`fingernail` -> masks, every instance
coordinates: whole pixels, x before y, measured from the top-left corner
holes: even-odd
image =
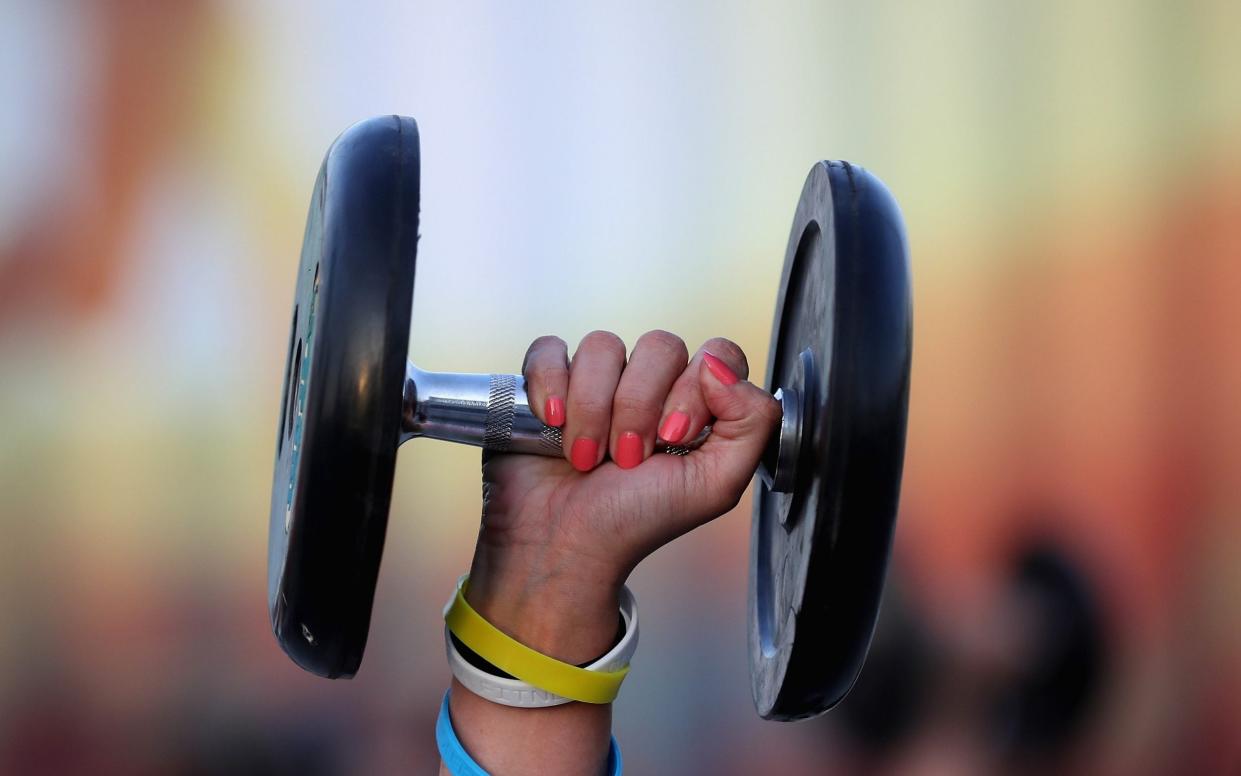
[[[659,437],[664,440],[671,443],[680,442],[689,430],[690,419],[687,413],[681,411],[677,411],[669,415],[661,426],[659,432]]]
[[[634,432],[625,432],[620,435],[617,442],[617,453],[615,461],[621,469],[631,469],[639,465],[643,459],[643,440]]]
[[[583,472],[587,472],[594,468],[597,461],[598,451],[598,444],[595,440],[584,437],[579,437],[574,442],[571,449],[570,460],[575,469]]]
[[[565,417],[565,406],[563,398],[556,396],[549,396],[545,403],[545,414],[547,425],[555,427],[559,427],[564,423]]]
[[[703,356],[704,361],[711,372],[719,381],[726,385],[732,385],[738,382],[738,378],[736,374],[732,372],[724,362],[712,354],[704,351]]]

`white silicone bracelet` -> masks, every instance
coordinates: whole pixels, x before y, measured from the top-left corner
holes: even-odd
[[[451,638],[450,631],[445,626],[445,638],[448,661],[454,677],[471,692],[495,703],[519,708],[541,708],[570,703],[571,699],[543,690],[523,681],[492,675],[468,662],[458,651]],[[588,670],[606,672],[615,671],[629,665],[638,643],[638,619],[635,597],[626,585],[620,595],[620,611],[625,627],[624,636],[608,653],[584,668]],[[455,593],[445,608],[445,612],[455,598]]]

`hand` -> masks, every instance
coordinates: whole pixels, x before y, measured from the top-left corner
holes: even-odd
[[[690,359],[683,340],[665,331],[650,331],[638,340],[627,362],[625,344],[614,334],[597,330],[584,337],[570,363],[565,343],[557,337],[540,337],[529,347],[523,367],[531,408],[543,422],[563,427],[564,459],[502,454],[483,455],[484,513],[467,598],[482,615],[521,642],[559,659],[576,663],[596,658],[609,648],[617,630],[617,593],[632,569],[656,548],[734,508],[755,471],[765,445],[781,419],[781,406],[768,392],[746,381],[749,366],[742,350],[727,339],[711,339]],[[674,444],[694,439],[711,422],[712,432],[702,447],[685,456],[653,454],[656,438]]]

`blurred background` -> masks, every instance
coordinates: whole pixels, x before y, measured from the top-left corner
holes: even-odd
[[[410,356],[424,368],[514,372],[533,337],[554,332],[572,343],[594,327],[614,329],[630,342],[655,326],[681,333],[692,347],[714,334],[733,338],[763,365],[789,222],[811,162],[840,157],[866,166],[890,185],[906,215],[914,281],[915,351],[906,476],[892,572],[875,648],[854,694],[825,718],[786,726],[757,719],[750,698],[744,621],[750,503],[648,559],[630,581],[642,603],[643,646],[616,710],[616,729],[630,773],[1241,773],[1241,4],[1226,2],[519,4],[4,0],[0,11],[0,507],[0,773],[434,773],[433,723],[447,678],[438,608],[470,558],[479,510],[478,451],[429,442],[403,448],[367,657],[354,681],[327,682],[296,669],[271,637],[265,598],[267,510],[294,276],[313,178],[330,141],[352,122],[384,112],[416,116],[423,136],[422,229]]]

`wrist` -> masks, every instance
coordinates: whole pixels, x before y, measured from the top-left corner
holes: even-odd
[[[616,637],[619,612],[619,597],[624,578],[609,568],[558,554],[546,547],[517,551],[507,547],[496,547],[479,538],[465,599],[485,619],[497,628],[528,647],[561,661],[576,664],[595,659],[610,649]]]

